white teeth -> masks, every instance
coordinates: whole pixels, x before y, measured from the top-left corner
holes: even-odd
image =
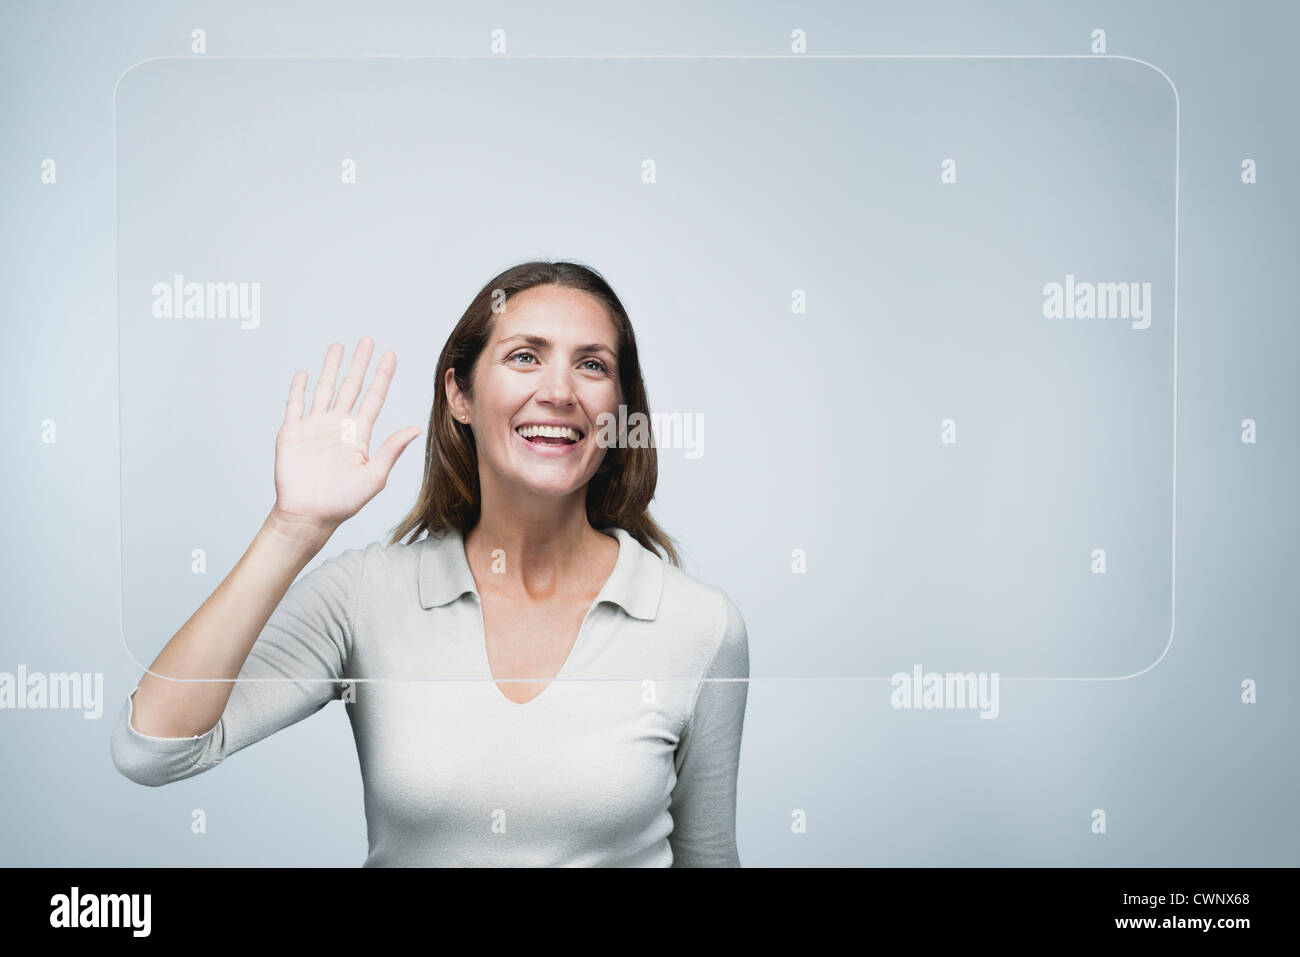
[[[581,434],[571,427],[562,426],[530,425],[519,427],[516,431],[524,438],[540,437],[559,438],[566,438],[575,441],[581,440]]]

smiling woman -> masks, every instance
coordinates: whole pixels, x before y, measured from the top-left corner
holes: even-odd
[[[647,513],[657,482],[657,454],[653,445],[601,447],[594,439],[601,413],[650,413],[633,330],[621,301],[598,273],[577,263],[526,263],[501,273],[482,288],[451,333],[439,359],[435,380],[444,386],[435,397],[428,428],[425,481],[417,505],[398,527],[393,542],[413,532],[454,528],[467,535],[478,521],[480,509],[517,502],[535,517],[536,494],[569,496],[567,511],[583,504],[593,529],[614,525],[625,529],[646,548],[660,548],[674,564],[680,564],[672,542]],[[585,433],[578,458],[558,469],[530,470],[531,458],[509,458],[517,427],[539,424],[567,425]],[[505,482],[512,495],[502,500],[498,481]],[[473,401],[477,376],[481,401]]]
[[[609,415],[650,414],[631,324],[618,297],[597,271],[569,262],[529,262],[504,271],[483,287],[454,328],[439,358],[421,490],[415,505],[386,542],[345,551],[293,582],[339,526],[375,495],[418,428],[402,428],[369,455],[370,437],[397,360],[384,353],[369,388],[354,411],[374,344],[363,337],[336,397],[342,346],[332,345],[306,415],[304,373],[295,373],[276,451],[276,504],[239,564],[166,646],[125,702],[111,741],[116,767],[140,784],[160,785],[205,771],[235,752],[342,697],[352,722],[364,785],[369,843],[366,865],[739,866],[735,829],[736,782],[749,672],[747,632],[742,616],[725,592],[684,573],[672,541],[647,512],[658,480],[654,444],[596,441]]]

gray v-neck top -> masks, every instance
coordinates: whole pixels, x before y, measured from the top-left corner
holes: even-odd
[[[254,644],[239,678],[278,679],[236,683],[220,721],[203,735],[176,739],[144,735],[131,724],[133,690],[127,696],[110,740],[114,765],[135,783],[158,786],[209,770],[228,756],[342,698],[353,728],[363,781],[369,850],[363,866],[738,866],[734,803],[748,681],[749,669],[747,634],[742,615],[726,594],[667,563],[619,527],[605,529],[620,545],[614,570],[587,613],[567,662],[541,694],[522,705],[509,701],[490,677],[479,594],[458,531],[405,544],[370,544],[326,560],[293,583]]]

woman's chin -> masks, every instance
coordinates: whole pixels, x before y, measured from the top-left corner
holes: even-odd
[[[587,478],[567,468],[534,468],[523,474],[517,474],[514,479],[521,491],[541,497],[563,498],[579,490],[586,484]]]

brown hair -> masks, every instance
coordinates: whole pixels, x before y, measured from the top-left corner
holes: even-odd
[[[477,360],[492,336],[494,309],[503,310],[512,297],[537,286],[552,284],[582,291],[596,298],[605,308],[617,332],[618,377],[629,422],[638,411],[648,419],[650,414],[632,325],[624,307],[607,281],[595,269],[569,261],[531,261],[508,268],[482,286],[452,331],[437,363],[434,400],[427,431],[424,476],[417,503],[393,531],[390,545],[424,531],[432,536],[452,527],[464,535],[477,523],[481,508],[476,442],[471,428],[453,417],[444,386],[447,370],[455,368],[455,380],[460,391],[469,393]],[[587,518],[593,528],[621,527],[648,550],[661,549],[672,564],[681,566],[674,542],[647,512],[657,484],[657,454],[653,443],[640,448],[620,445],[608,447],[601,466],[588,483],[586,502]]]

